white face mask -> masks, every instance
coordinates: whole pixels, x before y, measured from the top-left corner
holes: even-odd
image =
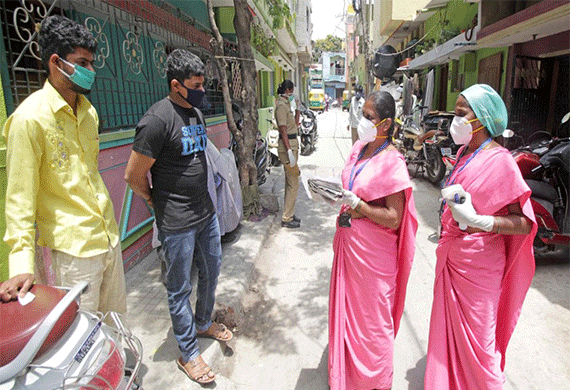
[[[377,131],[376,127],[382,123],[385,119],[376,125],[372,122],[366,118],[362,117],[359,123],[357,130],[358,135],[360,141],[366,144],[372,142],[376,139],[377,135]]]
[[[450,133],[452,137],[453,141],[457,145],[462,145],[467,144],[471,141],[473,132],[472,127],[470,123],[475,121],[478,119],[468,120],[464,117],[455,116],[450,126]]]
[[[374,141],[377,133],[376,126],[369,120],[363,117],[362,117],[359,123],[357,130],[358,136],[360,141],[364,143],[368,143]]]

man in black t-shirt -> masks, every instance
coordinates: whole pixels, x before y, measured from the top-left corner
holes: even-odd
[[[167,263],[166,282],[169,307],[174,333],[182,355],[177,361],[178,367],[185,372],[190,379],[202,384],[212,382],[216,377],[201,357],[196,338],[200,336],[211,337],[221,341],[229,341],[233,335],[225,326],[211,321],[217,283],[221,262],[220,228],[213,204],[208,192],[207,180],[207,165],[205,151],[208,140],[202,113],[197,109],[204,96],[204,65],[198,57],[186,50],[175,50],[169,56],[166,63],[170,92],[168,96],[153,105],[145,114],[138,124],[132,151],[125,173],[125,179],[135,193],[143,198],[154,209],[159,239],[164,250]],[[193,259],[199,271],[196,308],[194,316],[189,300],[192,288],[190,275]],[[195,246],[199,247],[202,256],[193,256]],[[153,187],[146,177],[150,170]]]

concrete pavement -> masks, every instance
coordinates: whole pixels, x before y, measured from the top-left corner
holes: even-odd
[[[241,390],[327,390],[328,308],[328,292],[336,211],[326,204],[310,201],[305,194],[299,193],[296,213],[303,219],[301,229],[284,229],[279,226],[279,214],[269,216],[260,222],[242,222],[237,241],[223,246],[224,257],[217,297],[217,304],[232,307],[238,314],[236,320],[239,332],[226,355],[220,343],[207,339],[199,340],[205,359],[217,374],[216,384],[206,388]],[[520,319],[508,349],[505,390],[554,390],[570,388],[570,272],[570,263],[538,263],[535,278],[525,301]],[[416,244],[416,253],[408,287],[405,310],[395,346],[394,377],[393,389],[422,390],[433,287],[438,220],[437,213],[439,190],[423,180],[417,178],[414,182],[414,194],[419,222]],[[154,252],[126,275],[128,285],[129,323],[134,333],[141,338],[145,347],[142,376],[144,389],[200,389],[175,367],[178,350],[172,332],[166,301],[166,293],[159,280],[160,268]],[[324,176],[339,175],[350,147],[349,134],[346,130],[346,113],[334,110],[319,116],[319,138],[317,151],[309,157],[301,157],[299,163],[302,171]],[[263,193],[276,195],[282,205],[283,168],[274,168],[268,182],[260,188]]]
[[[143,366],[141,370],[142,386],[145,390],[166,390],[199,389],[203,387],[189,380],[177,367],[175,362],[180,354],[173,333],[168,308],[166,291],[160,280],[160,262],[155,250],[142,261],[126,273],[128,315],[127,321],[132,332],[143,342]],[[242,221],[239,227],[234,241],[222,245],[223,253],[223,262],[220,273],[216,299],[216,309],[226,313],[228,308],[235,313],[241,312],[241,300],[249,283],[253,265],[267,235],[274,222],[275,216],[271,214],[259,222]],[[232,342],[227,346],[212,339],[198,338],[203,358],[217,374],[225,359],[232,359]],[[236,387],[222,375],[218,374],[215,385],[208,385],[221,390],[232,390]],[[229,322],[236,321],[239,317],[236,313],[235,317],[230,315]],[[193,293],[193,304],[195,301],[195,293]]]

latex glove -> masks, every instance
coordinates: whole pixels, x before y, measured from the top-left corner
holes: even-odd
[[[466,192],[460,184],[455,184],[441,189],[442,196],[448,205],[448,206],[453,203],[465,203]],[[464,223],[459,223],[459,228],[462,230],[466,230],[468,226]]]
[[[292,149],[288,149],[287,152],[289,160],[289,163],[290,167],[295,167],[296,163],[296,160],[293,152]]]
[[[352,192],[348,190],[343,189],[342,192],[342,204],[344,204],[349,205],[352,209],[356,209],[361,200],[357,195]]]
[[[468,226],[480,229],[487,232],[492,231],[494,223],[494,216],[479,215],[473,207],[470,193],[466,192],[459,184],[442,189],[442,194],[446,200],[454,219],[460,224],[460,229],[464,230],[463,227]],[[450,190],[451,187],[455,187]]]

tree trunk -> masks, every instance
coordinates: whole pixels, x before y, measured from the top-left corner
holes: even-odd
[[[245,149],[254,151],[258,129],[257,81],[257,72],[253,53],[251,45],[251,29],[252,17],[247,0],[234,0],[235,17],[234,18],[234,26],[238,40],[238,49],[241,60],[241,77],[243,86],[241,100],[244,104],[243,121],[243,140]],[[257,170],[255,165],[251,159],[245,164],[244,171],[249,172],[249,185],[257,185]],[[243,178],[241,184],[245,184]]]
[[[236,15],[242,10],[250,10],[246,2],[235,2],[236,14],[234,24],[239,19],[239,29],[236,24],[236,33],[238,37],[238,46],[240,53],[244,51],[245,55],[241,55],[241,66],[243,90],[241,98],[245,105],[242,115],[244,120],[241,131],[236,125],[232,109],[232,100],[228,84],[227,63],[224,53],[224,42],[216,23],[211,0],[207,0],[207,7],[214,37],[210,42],[213,49],[221,80],[225,108],[228,121],[228,127],[236,143],[235,151],[240,178],[242,193],[244,218],[260,214],[262,210],[257,183],[257,169],[253,159],[257,130],[257,124],[258,116],[256,102],[256,73],[254,59],[250,41],[250,31],[251,15],[247,14],[244,18],[249,18],[249,22],[242,22],[244,16],[240,13],[240,18]],[[252,69],[247,65],[251,61]]]
[[[227,63],[224,51],[224,42],[216,23],[211,0],[207,0],[207,4],[211,26],[214,36],[210,42],[213,49],[222,87],[224,105],[228,122],[228,127],[236,143],[236,154],[238,169],[242,187],[247,186],[252,184],[252,180],[250,172],[252,166],[254,171],[253,178],[253,183],[256,183],[256,169],[253,160],[253,144],[244,142],[248,137],[244,134],[248,132],[244,124],[243,131],[238,129],[233,115],[232,106],[232,100],[228,82]]]

